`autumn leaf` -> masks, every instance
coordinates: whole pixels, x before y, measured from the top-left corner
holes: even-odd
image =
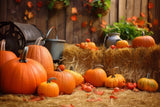
[[[142,11],[141,13],[141,16],[144,17],[145,17],[145,15]]]
[[[94,27],[91,27],[91,30],[93,33],[96,32],[96,27],[92,26]]]
[[[33,12],[28,12],[28,19],[30,19],[34,17]]]
[[[31,8],[32,8],[33,5],[31,1],[28,1],[27,4],[28,7]]]
[[[104,20],[102,20],[102,22],[100,26],[103,28],[105,28],[107,24],[108,23]]]
[[[157,26],[159,23],[158,19],[154,19],[153,24],[153,25]]]
[[[149,2],[148,8],[151,9],[155,6],[154,5],[152,2]]]
[[[93,20],[91,20],[89,24],[91,27],[93,23]]]
[[[104,93],[104,91],[100,91],[94,90],[93,92],[98,95],[103,95]]]
[[[134,15],[132,18],[133,21],[136,21],[137,19],[136,15],[135,17]]]
[[[38,1],[40,2],[37,2],[37,7],[41,8],[43,6],[43,2],[42,1]]]
[[[72,14],[78,14],[77,9],[76,7],[72,7]]]
[[[77,16],[76,15],[72,15],[71,18],[72,21],[77,21]]]
[[[87,25],[87,21],[83,21],[85,22],[82,22],[82,26],[84,29]]]

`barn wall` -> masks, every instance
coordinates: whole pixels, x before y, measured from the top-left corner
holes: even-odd
[[[48,30],[51,26],[56,26],[57,32],[59,39],[64,39],[69,43],[79,43],[83,41],[88,37],[98,44],[102,43],[101,37],[102,31],[97,29],[101,29],[100,28],[101,20],[105,20],[108,24],[112,24],[115,22],[119,21],[122,17],[122,16],[126,18],[128,17],[135,16],[139,16],[142,11],[147,17],[149,13],[148,6],[148,4],[150,1],[154,3],[154,9],[150,10],[153,16],[150,20],[152,23],[154,18],[159,19],[160,19],[160,10],[159,6],[160,2],[159,0],[111,0],[111,6],[109,14],[108,14],[100,19],[101,18],[94,19],[94,26],[96,26],[97,30],[94,34],[88,31],[89,27],[83,28],[81,27],[81,23],[84,21],[89,21],[93,18],[86,12],[85,6],[84,8],[83,5],[82,0],[70,0],[70,4],[68,7],[61,10],[48,10],[47,5],[47,0],[42,0],[40,1],[43,1],[43,6],[39,11],[36,6],[36,4],[39,0],[30,0],[34,3],[32,10],[34,13],[34,18],[26,21],[23,19],[24,15],[25,9],[27,9],[27,5],[26,5],[28,0],[21,0],[21,3],[19,4],[16,3],[15,0],[0,0],[0,21],[9,21],[27,23],[36,25],[43,33],[44,34],[46,34]],[[71,13],[71,8],[75,6],[78,10],[79,14],[78,20],[74,23],[70,18],[72,14]],[[152,29],[155,33],[154,38],[155,38],[157,43],[159,43],[160,41],[160,36],[159,25],[157,26],[152,28]],[[49,36],[49,38],[55,38],[55,36],[52,32]]]

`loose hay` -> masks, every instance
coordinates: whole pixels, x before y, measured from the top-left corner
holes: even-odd
[[[67,69],[69,69],[71,65],[72,66],[75,68],[74,70],[79,73],[84,74],[88,69],[93,68],[97,65],[103,65],[106,72],[108,76],[111,75],[111,69],[114,67],[118,66],[120,68],[115,72],[121,74],[127,79],[125,80],[137,82],[140,78],[145,77],[146,77],[147,73],[150,73],[151,75],[150,77],[154,79],[159,83],[160,83],[160,45],[156,45],[155,47],[145,48],[142,47],[138,48],[131,48],[111,49],[106,49],[102,47],[100,47],[100,49],[96,51],[84,49],[82,49],[78,47],[73,44],[65,44],[65,47],[63,53],[63,60],[64,58],[63,64],[66,65]]]
[[[156,106],[160,105],[160,92],[152,93],[142,91],[138,92],[134,92],[130,90],[127,90],[123,92],[119,92],[113,96],[115,96],[119,98],[117,99],[110,99],[111,94],[113,90],[103,87],[97,88],[97,90],[104,91],[104,94],[102,95],[98,95],[92,92],[88,93],[79,89],[81,87],[79,87],[75,89],[75,93],[74,91],[71,95],[61,95],[57,97],[46,97],[44,100],[31,102],[32,101],[23,101],[24,97],[26,99],[30,97],[30,95],[14,95],[12,94],[0,96],[0,103],[1,107],[70,107],[71,103],[74,107],[158,107]],[[98,101],[94,101],[90,102],[86,101],[89,99],[101,99]]]

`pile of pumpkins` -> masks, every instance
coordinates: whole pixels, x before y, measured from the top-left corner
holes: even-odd
[[[22,54],[18,58],[13,52],[9,51],[5,51],[5,40],[1,40],[0,61],[0,90],[2,93],[19,94],[33,94],[37,92],[40,96],[56,97],[57,96],[61,93],[62,94],[71,94],[74,90],[76,87],[85,82],[87,82],[91,84],[96,87],[100,87],[105,86],[111,88],[118,87],[122,87],[123,83],[125,83],[126,82],[124,77],[120,74],[114,74],[108,77],[106,73],[102,68],[98,68],[92,69],[87,70],[83,76],[79,73],[73,71],[73,69],[67,70],[64,66],[60,66],[56,69],[55,70],[54,65],[52,57],[48,49],[43,46],[39,45],[41,40],[44,38],[39,37],[41,38],[38,38],[34,45],[29,45],[25,47]],[[155,91],[158,89],[158,85],[156,81],[153,79],[147,78],[143,78],[138,81],[138,87],[142,90],[151,91]]]
[[[124,40],[119,40],[110,46],[112,49],[119,48],[126,48],[131,47],[135,48],[140,47],[151,47],[156,45],[154,44],[156,44],[154,39],[153,38],[153,37],[147,35],[145,36],[140,36],[133,39],[132,42],[131,46],[130,47],[128,41]]]

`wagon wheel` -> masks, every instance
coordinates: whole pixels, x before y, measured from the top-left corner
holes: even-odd
[[[0,29],[3,28],[1,29],[5,29],[5,33],[4,34],[0,33],[0,40],[5,39],[6,41],[6,50],[10,50],[14,52],[17,56],[21,53],[20,52],[24,47],[26,43],[25,40],[24,36],[20,29],[13,23],[12,22],[8,22],[4,23],[4,22],[0,24]]]

